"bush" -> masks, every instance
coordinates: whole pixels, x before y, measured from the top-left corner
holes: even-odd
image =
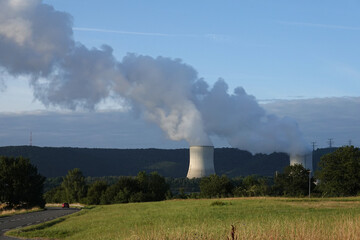
[[[210,206],[222,206],[229,205],[229,203],[221,201],[215,201],[211,203]],[[231,203],[230,204],[231,206]]]

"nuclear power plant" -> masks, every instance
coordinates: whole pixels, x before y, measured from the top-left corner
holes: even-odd
[[[191,179],[192,178],[200,178],[213,174],[215,174],[214,165],[214,147],[212,146],[191,146],[190,149],[190,158],[189,169],[187,174],[187,178]]]
[[[214,146],[190,146],[190,161],[187,176],[188,179],[196,178],[200,178],[211,175],[211,174],[215,174],[214,165]],[[312,152],[304,154],[290,154],[290,165],[301,164],[305,168],[310,170],[313,175]]]
[[[309,169],[310,169],[311,172],[313,172],[312,154],[312,152],[311,151],[310,153],[304,154],[294,154],[290,155],[290,165],[301,164],[304,168]]]

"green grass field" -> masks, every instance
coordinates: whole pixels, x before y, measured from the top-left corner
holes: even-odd
[[[270,198],[213,199],[193,200],[175,200],[159,202],[124,204],[101,206],[83,210],[76,214],[36,226],[10,232],[11,236],[34,237],[49,239],[160,239],[307,239],[325,240],[332,239],[360,239],[360,198],[307,199],[283,198]],[[234,238],[231,235],[232,224],[235,228]]]

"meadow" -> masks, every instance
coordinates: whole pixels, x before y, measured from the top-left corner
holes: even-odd
[[[29,237],[34,237],[46,239],[151,239],[177,239],[181,240],[194,239],[309,239],[323,240],[334,239],[360,239],[360,197],[344,198],[328,198],[322,199],[257,197],[255,198],[237,198],[225,199],[173,200],[158,202],[120,204],[96,206],[90,206],[75,214],[46,223],[10,232],[10,236]]]

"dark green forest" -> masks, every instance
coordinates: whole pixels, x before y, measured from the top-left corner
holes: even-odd
[[[103,149],[62,147],[58,148],[52,147],[20,146],[10,146],[6,147],[0,147],[0,156],[16,157],[21,156],[25,158],[29,158],[33,164],[37,167],[40,174],[46,177],[52,177],[65,176],[70,169],[80,168],[85,176],[97,177],[102,176],[136,176],[140,171],[144,171],[148,173],[156,171],[162,176],[167,177],[180,178],[186,176],[189,164],[189,149]],[[289,157],[286,153],[256,154],[254,155],[246,151],[232,148],[216,148],[214,152],[214,160],[215,170],[218,175],[226,174],[229,177],[254,175],[265,176],[273,176],[276,171],[281,172],[289,163]],[[319,149],[314,152],[314,165],[319,162],[320,156],[335,150],[335,149]]]
[[[325,151],[315,151],[314,157],[322,155],[318,164],[319,168],[315,173],[315,177],[311,177],[309,170],[298,164],[285,166],[282,172],[277,172],[272,176],[249,175],[245,176],[229,177],[224,174],[220,176],[215,174],[199,179],[164,177],[155,172],[149,173],[142,171],[138,172],[137,176],[104,176],[100,177],[92,176],[85,177],[79,168],[70,169],[66,176],[46,178],[39,174],[37,168],[28,158],[20,157],[0,157],[0,190],[1,202],[5,204],[5,208],[16,208],[37,206],[44,206],[45,201],[58,203],[63,202],[76,202],[92,204],[107,204],[152,201],[160,201],[165,199],[182,198],[238,197],[255,196],[283,196],[302,197],[308,195],[325,197],[348,196],[355,196],[360,194],[360,149],[353,146],[345,146],[337,149],[329,149]],[[249,155],[256,161],[267,159],[264,164],[273,159],[279,159],[283,154]],[[229,150],[244,153],[244,151],[232,149],[218,149],[217,154],[221,156]],[[231,163],[234,167],[238,162]],[[232,158],[231,153],[227,158]]]

